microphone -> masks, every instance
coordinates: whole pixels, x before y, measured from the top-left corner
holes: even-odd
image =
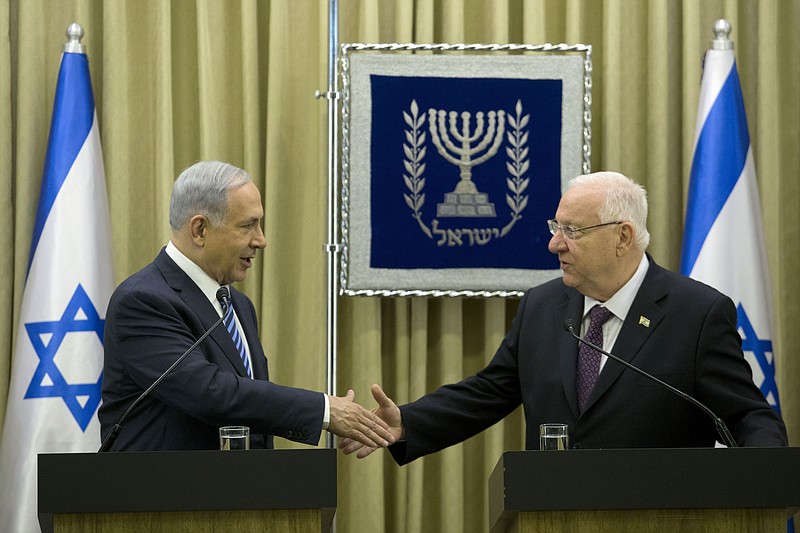
[[[139,395],[135,401],[131,404],[117,421],[109,432],[98,451],[98,452],[107,452],[116,440],[122,428],[122,424],[127,417],[139,403],[145,399],[155,387],[181,363],[224,319],[224,314],[211,326],[165,371],[143,392]],[[228,290],[224,287],[220,287],[216,293],[216,297],[222,304],[224,309],[229,303],[229,295]]]
[[[605,355],[611,359],[647,378],[657,383],[663,387],[699,408],[713,419],[718,433],[722,441],[729,447],[734,448],[739,447],[723,420],[707,407],[698,400],[650,374],[634,365],[606,351],[592,343],[582,338],[575,333],[575,320],[571,319],[566,319],[563,324],[562,327],[580,342]]]

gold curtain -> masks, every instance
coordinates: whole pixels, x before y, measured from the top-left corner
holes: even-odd
[[[120,281],[149,262],[168,238],[167,210],[171,183],[182,168],[199,159],[218,158],[249,169],[264,194],[268,247],[242,286],[256,304],[274,381],[324,391],[325,358],[327,179],[326,102],[314,99],[314,91],[327,89],[327,0],[0,0],[0,184],[2,188],[0,266],[7,274],[0,283],[0,419],[4,416],[14,341],[40,184],[58,66],[66,27],[75,20],[84,26],[101,133],[111,213],[116,280]],[[665,267],[678,268],[703,53],[711,39],[713,21],[726,17],[731,23],[759,181],[773,291],[777,377],[783,412],[793,444],[800,438],[800,359],[793,354],[800,341],[798,294],[800,254],[800,64],[793,58],[800,47],[800,4],[792,0],[648,0],[339,0],[340,42],[563,42],[593,44],[592,168],[619,170],[646,185],[650,196],[651,253]],[[517,301],[407,298],[340,298],[338,381],[341,395],[351,386],[362,403],[373,406],[368,386],[378,382],[398,402],[406,402],[477,371],[491,358],[514,314]],[[503,450],[522,449],[523,422],[519,409],[503,422],[471,440],[401,468],[383,451],[362,460],[340,456],[338,532],[475,532],[487,530],[487,478]]]

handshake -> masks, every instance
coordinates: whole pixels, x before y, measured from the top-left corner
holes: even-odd
[[[401,439],[404,433],[401,415],[399,408],[383,391],[380,386],[376,384],[371,387],[372,394],[378,405],[373,410],[369,411],[354,401],[355,395],[351,388],[345,397],[329,396],[330,406],[330,418],[328,430],[343,439],[339,443],[339,447],[347,455],[357,452],[357,458],[364,458],[380,447],[386,447]]]

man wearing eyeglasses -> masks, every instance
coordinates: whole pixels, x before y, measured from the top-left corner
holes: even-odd
[[[400,465],[462,441],[495,424],[522,403],[526,422],[526,449],[539,449],[539,426],[543,423],[567,423],[571,448],[710,447],[720,440],[714,419],[694,405],[644,377],[578,342],[563,327],[572,320],[583,337],[700,401],[725,422],[738,446],[786,446],[787,438],[783,422],[753,383],[751,370],[743,355],[733,302],[715,289],[659,267],[645,251],[649,243],[646,190],[626,177],[615,172],[599,172],[572,179],[549,226],[552,235],[548,249],[558,256],[563,276],[526,291],[510,329],[490,363],[482,371],[455,384],[447,385],[411,403],[399,407],[375,384],[372,391],[378,405],[373,411],[388,423],[398,441],[388,449]],[[364,458],[374,450],[346,439],[339,446]]]

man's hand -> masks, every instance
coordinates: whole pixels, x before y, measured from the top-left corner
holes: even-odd
[[[367,410],[360,405],[354,402],[354,391],[350,389],[345,397],[329,396],[330,416],[328,431],[351,442],[374,449],[378,447],[385,447],[392,443],[396,440],[387,423],[374,413]]]
[[[386,424],[391,433],[394,442],[403,437],[404,433],[404,428],[402,422],[401,412],[397,406],[384,392],[379,385],[375,384],[370,388],[374,398],[379,405],[371,411]],[[353,439],[346,438],[339,441],[339,446],[345,454],[351,454],[358,451],[357,456],[360,460],[366,457],[375,451],[376,447]]]

